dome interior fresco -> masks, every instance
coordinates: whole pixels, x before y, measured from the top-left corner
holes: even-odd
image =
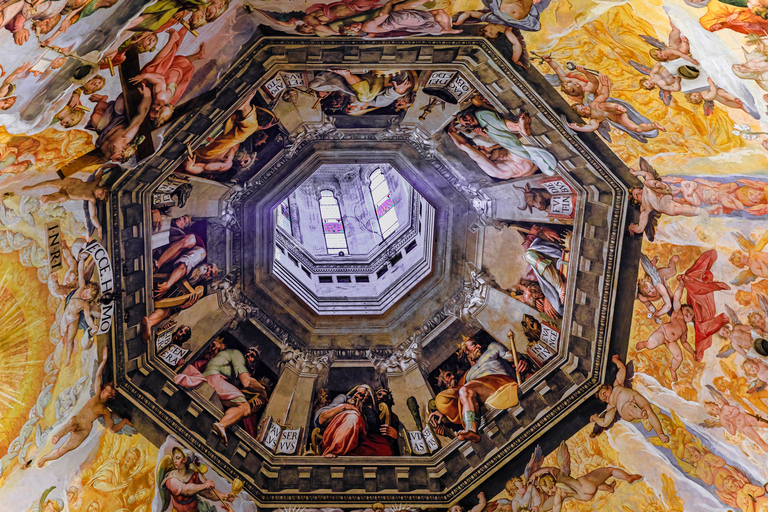
[[[768,157],[768,4],[763,0],[304,0],[7,0],[0,3],[0,422],[0,507],[21,512],[588,512],[768,511]]]

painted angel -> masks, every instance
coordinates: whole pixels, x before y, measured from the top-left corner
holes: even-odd
[[[746,237],[740,233],[732,233],[741,250],[736,250],[730,255],[729,260],[732,264],[738,268],[743,269],[735,279],[731,283],[737,286],[748,284],[760,278],[768,278],[768,253],[764,252],[765,247],[768,242],[768,230],[766,230],[759,240],[755,241],[750,237]]]
[[[717,356],[719,358],[724,359],[737,352],[745,358],[750,358],[750,352],[753,346],[753,341],[752,330],[750,326],[742,323],[735,311],[726,304],[725,309],[731,323],[722,326],[717,333],[724,339],[728,341],[721,349]]]
[[[632,483],[643,478],[638,474],[630,474],[622,469],[614,467],[605,467],[596,469],[578,478],[571,476],[571,459],[567,444],[563,440],[557,451],[557,461],[558,467],[540,467],[541,459],[534,462],[532,469],[531,479],[539,493],[546,499],[538,509],[539,512],[560,512],[564,502],[570,499],[581,501],[591,501],[598,491],[614,492],[616,481],[607,485],[606,481],[612,478]],[[551,508],[549,504],[549,498],[551,498]]]
[[[628,228],[631,234],[638,234],[645,233],[646,238],[650,241],[654,241],[656,228],[661,214],[673,216],[709,216],[709,211],[704,208],[675,201],[672,188],[668,183],[664,183],[658,173],[642,156],[639,160],[640,167],[637,171],[632,168],[631,173],[643,181],[643,187],[632,187],[630,191],[632,202],[640,207],[640,218],[637,224],[631,223]]]
[[[707,420],[699,425],[708,428],[722,427],[731,435],[741,434],[753,441],[765,451],[768,452],[768,444],[758,433],[755,429],[759,428],[763,429],[768,428],[768,420],[757,415],[746,413],[736,406],[732,405],[723,394],[711,385],[707,383],[707,387],[714,401],[705,401],[703,404],[705,410],[712,418]]]
[[[736,192],[741,187],[736,183],[722,183],[702,178],[697,178],[690,180],[673,176],[665,176],[661,180],[671,186],[677,202],[697,206],[713,207],[708,210],[710,214],[727,213],[744,210],[744,205],[738,198]]]
[[[669,72],[659,61],[651,68],[632,60],[628,62],[638,71],[648,77],[640,79],[640,86],[649,91],[659,88],[659,97],[666,106],[670,106],[672,99],[671,92],[681,92],[681,82],[682,78]]]
[[[668,37],[668,44],[663,43],[654,37],[645,35],[638,36],[654,48],[649,49],[649,54],[655,61],[664,62],[675,60],[679,58],[686,60],[694,65],[699,65],[699,62],[691,56],[689,40],[681,32],[670,20],[671,30]]]
[[[530,478],[534,471],[540,469],[540,463],[543,457],[541,447],[537,445],[535,448],[530,460],[526,466],[523,475],[510,478],[505,485],[505,489],[510,499],[503,498],[498,500],[488,502],[484,512],[507,511],[515,512],[519,510],[542,510],[542,505],[546,503],[533,484],[533,482]],[[552,502],[551,498],[546,506],[551,510]]]
[[[660,317],[668,313],[672,308],[672,293],[666,281],[677,274],[676,262],[680,259],[677,255],[670,257],[667,267],[657,267],[658,259],[658,255],[651,260],[645,254],[641,254],[640,260],[645,276],[638,280],[637,299],[646,306],[649,312],[647,318],[653,318],[657,323],[661,323]],[[661,299],[663,303],[661,307],[658,307],[653,303]]]
[[[568,123],[569,128],[579,132],[593,132],[598,131],[605,139],[610,141],[610,127],[614,126],[631,135],[633,133],[637,135],[637,139],[643,142],[648,142],[640,138],[652,138],[658,136],[658,131],[667,131],[660,123],[651,121],[643,116],[637,117],[637,110],[632,110],[610,98],[612,85],[610,79],[606,76],[601,74],[598,78],[600,84],[596,96],[587,104],[573,104],[572,109],[579,115],[589,121],[584,126],[576,123]]]
[[[625,365],[617,355],[613,355],[612,361],[617,368],[617,373],[613,385],[603,384],[599,389],[597,394],[599,399],[608,405],[602,414],[590,416],[590,421],[596,423],[591,436],[594,437],[609,429],[620,419],[628,421],[647,420],[656,433],[661,443],[668,443],[669,437],[664,431],[660,420],[646,398],[631,387],[634,374],[634,365],[632,361]]]
[[[725,90],[717,86],[712,79],[707,77],[709,88],[703,91],[692,92],[685,95],[688,102],[694,105],[703,105],[704,113],[707,117],[714,113],[715,102],[719,102],[723,106],[742,110],[759,119],[759,115],[748,111],[744,106],[742,100]]]
[[[233,484],[233,492],[223,494],[217,490],[214,482],[205,477],[208,468],[194,455],[175,445],[170,454],[164,456],[158,466],[156,481],[161,499],[161,512],[180,511],[216,512],[218,508],[211,502],[220,502],[227,512],[234,512],[230,504],[236,497],[235,489]]]

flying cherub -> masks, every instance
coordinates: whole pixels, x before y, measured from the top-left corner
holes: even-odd
[[[671,29],[668,39],[668,44],[663,43],[654,37],[645,35],[638,36],[653,47],[649,51],[650,57],[659,62],[667,62],[681,58],[695,65],[699,65],[699,62],[690,55],[690,45],[687,37],[683,36],[681,32],[670,20]]]
[[[673,176],[664,176],[661,181],[670,185],[676,202],[690,205],[710,207],[709,214],[726,213],[744,210],[744,204],[737,198],[737,192],[740,187],[737,183],[722,183],[700,178],[695,178],[691,180]]]
[[[705,401],[703,404],[706,411],[713,419],[707,420],[700,425],[709,428],[722,427],[731,435],[742,434],[760,446],[764,451],[768,452],[768,444],[757,432],[754,428],[768,428],[768,420],[758,416],[746,413],[739,408],[731,404],[723,394],[708,383],[707,387],[715,401]]]
[[[580,477],[575,478],[571,476],[571,458],[567,445],[564,440],[560,445],[557,452],[557,461],[558,467],[540,467],[541,459],[534,463],[531,479],[542,498],[552,499],[550,508],[548,503],[544,503],[538,508],[538,512],[560,512],[564,502],[570,499],[581,501],[591,501],[599,491],[614,492],[616,482],[606,483],[607,479],[613,478],[631,483],[641,479],[641,475],[628,473],[622,469],[614,467],[605,467],[596,469]]]
[[[652,350],[664,344],[672,357],[670,368],[672,382],[677,380],[677,371],[683,360],[683,354],[681,347],[695,357],[695,351],[688,340],[688,323],[693,322],[695,315],[694,310],[691,305],[681,303],[682,294],[685,289],[682,283],[682,276],[677,277],[681,281],[674,293],[672,303],[672,310],[669,321],[663,324],[650,334],[647,340],[636,344],[636,350],[648,349]]]
[[[728,341],[722,348],[717,355],[718,358],[727,358],[735,352],[739,353],[742,357],[747,358],[753,357],[749,354],[753,349],[753,343],[752,328],[748,325],[741,322],[738,316],[732,308],[726,304],[725,309],[731,323],[723,325],[717,332],[722,338]]]
[[[623,419],[627,421],[648,420],[661,442],[665,443],[669,442],[669,436],[665,434],[661,422],[647,399],[638,392],[632,389],[632,380],[634,372],[634,366],[632,362],[625,365],[617,355],[613,355],[612,362],[617,366],[617,374],[613,385],[605,384],[600,387],[597,394],[599,399],[608,405],[605,411],[599,415],[591,415],[590,421],[596,423],[592,436],[598,435],[615,424],[618,419]]]
[[[106,427],[114,433],[118,433],[126,426],[132,426],[127,419],[122,419],[118,423],[114,422],[113,415],[107,404],[117,395],[112,382],[102,385],[102,375],[107,362],[108,350],[105,345],[102,360],[93,379],[93,388],[94,394],[78,412],[51,438],[54,445],[58,443],[61,439],[69,434],[69,438],[60,447],[53,449],[39,459],[37,465],[40,469],[48,462],[58,459],[81,445],[90,434],[94,423],[98,419],[103,419]],[[32,458],[25,464],[26,468],[31,464]]]
[[[627,108],[609,100],[612,86],[610,79],[602,73],[599,77],[600,86],[594,99],[587,105],[576,103],[572,105],[572,109],[582,117],[589,120],[588,124],[567,123],[571,129],[581,132],[594,132],[599,130],[603,122],[609,121],[621,126],[628,131],[640,134],[644,134],[656,130],[667,131],[659,122],[644,122],[636,123],[628,114]]]
[[[766,230],[758,241],[754,241],[751,237],[747,237],[739,233],[732,233],[741,250],[734,251],[730,256],[729,261],[738,268],[743,269],[739,274],[732,282],[732,284],[739,286],[751,283],[759,278],[768,278],[768,253],[764,252],[765,247],[768,242],[768,230]]]
[[[654,90],[657,86],[659,89],[659,96],[666,106],[670,106],[672,99],[672,92],[681,92],[681,82],[682,78],[669,72],[660,62],[656,63],[652,69],[633,60],[628,63],[640,72],[648,77],[640,79],[640,86],[649,91]]]
[[[637,299],[646,306],[649,311],[648,317],[654,319],[657,323],[661,323],[660,317],[668,313],[672,308],[672,293],[666,281],[675,276],[677,272],[676,264],[679,259],[677,255],[670,257],[667,267],[657,267],[658,261],[658,255],[651,260],[645,254],[641,254],[641,263],[645,276],[638,280]],[[660,299],[664,302],[661,307],[655,307],[654,302]]]
[[[687,93],[686,98],[688,102],[694,105],[702,104],[705,116],[711,116],[714,112],[715,101],[724,106],[741,110],[749,113],[744,107],[742,100],[725,90],[717,86],[712,79],[708,77],[707,80],[709,85],[709,89],[703,91]],[[755,114],[750,113],[754,117]]]
[[[638,170],[630,169],[631,173],[643,181],[643,187],[634,187],[630,189],[633,202],[640,207],[640,216],[638,224],[631,223],[628,228],[631,234],[644,234],[649,241],[654,241],[656,228],[661,214],[673,216],[684,216],[688,217],[709,215],[709,211],[704,208],[675,201],[672,188],[668,183],[664,183],[657,172],[642,156],[639,160],[640,167]],[[716,208],[722,209],[722,205]]]

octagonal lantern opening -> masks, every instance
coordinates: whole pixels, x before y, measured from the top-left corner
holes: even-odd
[[[435,208],[389,163],[343,164],[323,163],[272,209],[272,220],[275,244],[272,271],[281,281],[318,314],[333,315],[349,314],[366,315],[382,314],[428,275],[432,269],[435,222]]]

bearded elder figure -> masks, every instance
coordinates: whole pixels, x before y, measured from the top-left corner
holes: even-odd
[[[459,439],[477,442],[481,440],[478,430],[481,409],[483,405],[499,409],[506,409],[518,405],[518,386],[515,376],[515,366],[509,363],[514,360],[513,354],[501,343],[492,340],[485,348],[476,338],[465,338],[461,344],[458,352],[459,360],[471,366],[454,386],[439,393],[435,399],[436,411],[430,415],[430,422],[436,427],[443,421],[464,426],[456,434]],[[528,363],[520,361],[517,369],[521,373],[525,372]]]
[[[338,394],[329,405],[321,408],[315,413],[314,422],[315,426],[323,430],[322,439],[323,457],[335,457],[343,455],[358,456],[391,456],[398,455],[398,432],[392,418],[381,417],[377,396],[368,385],[362,384],[353,388],[348,394]],[[377,395],[384,398],[382,394]]]

